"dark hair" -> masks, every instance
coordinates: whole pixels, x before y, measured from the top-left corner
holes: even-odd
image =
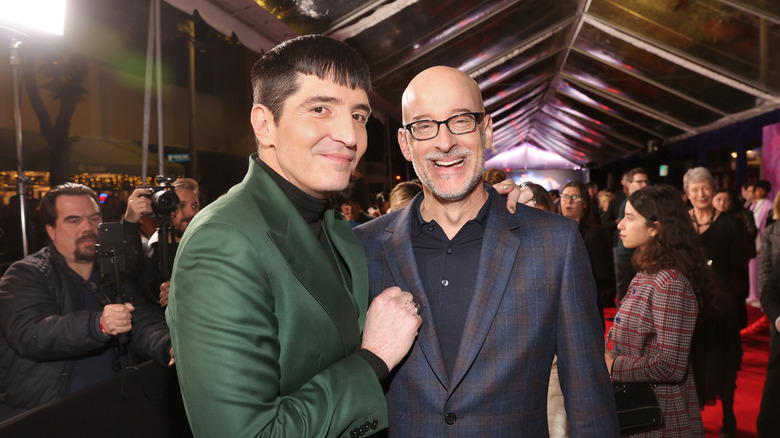
[[[648,172],[643,168],[639,167],[632,169],[628,172],[627,178],[629,183],[634,181],[633,180],[634,176],[638,174],[642,174],[646,176],[649,176]]]
[[[364,59],[353,49],[346,44],[332,38],[320,35],[304,35],[281,43],[262,56],[253,66],[251,72],[251,80],[255,104],[262,104],[269,108],[276,122],[281,118],[283,106],[287,98],[299,89],[298,75],[313,75],[324,80],[332,80],[339,85],[355,89],[362,89],[368,93],[371,88],[369,68]]]
[[[69,182],[56,186],[49,191],[42,199],[40,203],[40,216],[45,229],[47,225],[55,227],[58,217],[56,207],[56,201],[58,197],[62,195],[75,196],[89,196],[95,201],[96,205],[100,206],[99,198],[95,191],[85,185]]]
[[[692,285],[698,301],[700,309],[714,310],[711,305],[717,284],[713,277],[714,273],[708,265],[708,258],[699,236],[694,228],[689,214],[677,189],[667,185],[657,185],[640,189],[628,197],[628,201],[637,212],[646,219],[646,226],[654,228],[659,232],[644,248],[637,248],[632,258],[632,262],[637,271],[644,271],[654,273],[664,269],[676,269],[686,276]]]
[[[745,208],[742,203],[739,199],[737,192],[733,189],[729,189],[721,188],[723,189],[718,189],[713,197],[721,193],[726,193],[729,199],[730,204],[728,209],[725,213],[733,215],[739,215],[739,212]]]
[[[335,200],[338,205],[345,203],[359,203],[361,210],[366,210],[369,205],[367,193],[365,189],[365,185],[364,180],[352,177],[346,188],[335,196]]]
[[[528,186],[532,190],[535,206],[549,212],[554,212],[554,204],[547,190],[542,186],[538,184],[534,183],[529,183]]]
[[[754,190],[759,188],[764,190],[767,194],[771,191],[771,185],[770,181],[766,180],[761,180],[756,183],[756,185],[755,183]]]
[[[561,188],[561,194],[567,187],[575,187],[580,191],[581,201],[583,204],[583,214],[579,222],[579,227],[581,231],[591,228],[598,228],[599,226],[591,210],[591,199],[586,185],[578,181],[570,181]]]

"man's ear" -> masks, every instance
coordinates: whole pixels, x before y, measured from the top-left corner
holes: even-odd
[[[55,227],[54,227],[50,225],[46,225],[45,228],[47,233],[49,237],[52,242],[55,240]]]
[[[485,149],[490,149],[493,144],[493,127],[492,118],[488,113],[484,117],[483,123],[485,123],[485,130],[483,136],[483,145]]]
[[[276,144],[276,127],[273,115],[269,108],[261,104],[255,104],[252,108],[250,118],[254,134],[259,143],[264,146],[272,146]]]
[[[407,130],[403,128],[399,128],[398,133],[398,142],[400,146],[402,153],[404,157],[407,161],[412,162],[412,157],[411,148],[407,141],[406,134]]]

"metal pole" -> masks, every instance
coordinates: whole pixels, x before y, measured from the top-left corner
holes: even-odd
[[[189,129],[190,177],[194,179],[198,179],[197,170],[197,152],[195,139],[196,133],[196,105],[195,60],[195,28],[193,19],[188,19],[189,45],[188,43],[189,60]]]
[[[161,0],[154,0],[155,18],[155,40],[156,70],[157,102],[157,117],[158,139],[158,175],[165,175],[164,164],[164,150],[163,127],[163,93],[161,75],[162,70],[161,57],[161,11],[160,13]]]
[[[154,60],[153,57],[153,39],[155,26],[154,15],[155,11],[154,4],[154,0],[150,0],[150,8],[148,28],[145,80],[144,106],[143,121],[142,148],[142,167],[141,174],[143,187],[147,185],[148,154],[151,108],[152,83],[153,65]]]
[[[26,228],[25,178],[23,167],[22,127],[21,122],[21,109],[20,88],[18,75],[18,71],[20,63],[19,54],[19,48],[22,44],[22,42],[12,37],[10,48],[10,63],[12,72],[12,76],[14,100],[14,120],[16,139],[17,167],[17,180],[18,194],[20,202],[20,217],[22,240],[23,255],[25,258],[28,254],[28,244]]]

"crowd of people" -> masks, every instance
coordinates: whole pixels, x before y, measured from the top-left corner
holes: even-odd
[[[611,382],[651,382],[663,413],[663,423],[642,436],[705,436],[700,411],[704,403],[720,398],[723,408],[722,437],[736,436],[734,393],[742,355],[740,330],[747,329],[747,305],[765,306],[774,338],[780,326],[780,226],[780,195],[771,200],[768,180],[742,186],[741,199],[734,190],[720,189],[707,168],[688,169],[681,190],[667,185],[652,185],[647,171],[638,167],[622,175],[622,188],[599,191],[597,183],[573,181],[548,189],[530,181],[516,185],[502,170],[484,169],[486,152],[493,144],[493,121],[485,108],[478,85],[467,74],[446,66],[430,67],[413,78],[403,93],[398,144],[419,177],[369,197],[354,169],[368,146],[365,124],[370,114],[368,65],[354,50],[332,38],[314,35],[291,39],[263,55],[252,68],[253,105],[250,118],[257,145],[244,180],[201,211],[197,181],[185,178],[171,184],[179,204],[171,211],[159,211],[147,188],[130,193],[120,221],[128,259],[120,291],[110,291],[114,279],[97,268],[98,226],[104,219],[96,193],[84,185],[69,183],[52,188],[41,200],[40,217],[50,244],[10,266],[0,281],[0,421],[59,398],[113,375],[123,367],[152,358],[163,366],[176,366],[182,397],[194,436],[363,436],[387,429],[388,436],[620,436],[620,427]],[[770,436],[777,421],[780,350],[774,341],[758,429],[760,436]],[[604,308],[617,307],[606,345]],[[170,224],[170,232],[154,232],[156,222]]]

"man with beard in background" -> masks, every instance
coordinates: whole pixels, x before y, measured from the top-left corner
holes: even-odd
[[[170,247],[168,265],[172,266],[174,257],[180,240],[190,222],[200,210],[198,182],[190,178],[180,178],[171,184],[179,200],[179,205],[171,215],[169,241]],[[148,240],[149,250],[149,256],[143,263],[141,280],[145,298],[150,302],[158,304],[162,307],[167,306],[170,283],[170,278],[162,272],[170,272],[170,267],[166,269],[160,269],[159,231],[153,234]],[[142,215],[148,215],[152,213],[152,202],[147,188],[136,189],[129,199],[123,222],[135,224],[139,223]]]
[[[68,183],[55,187],[45,195],[41,202],[41,218],[52,244],[13,264],[0,281],[0,370],[0,421],[96,383],[118,372],[117,354],[114,348],[117,335],[130,332],[130,347],[137,355],[154,358],[160,364],[172,364],[169,333],[164,321],[154,315],[141,303],[112,304],[109,298],[113,293],[102,288],[100,274],[96,267],[95,245],[98,241],[98,225],[102,220],[97,194],[91,189],[81,184]],[[133,297],[133,289],[126,283],[121,291],[130,301]]]

